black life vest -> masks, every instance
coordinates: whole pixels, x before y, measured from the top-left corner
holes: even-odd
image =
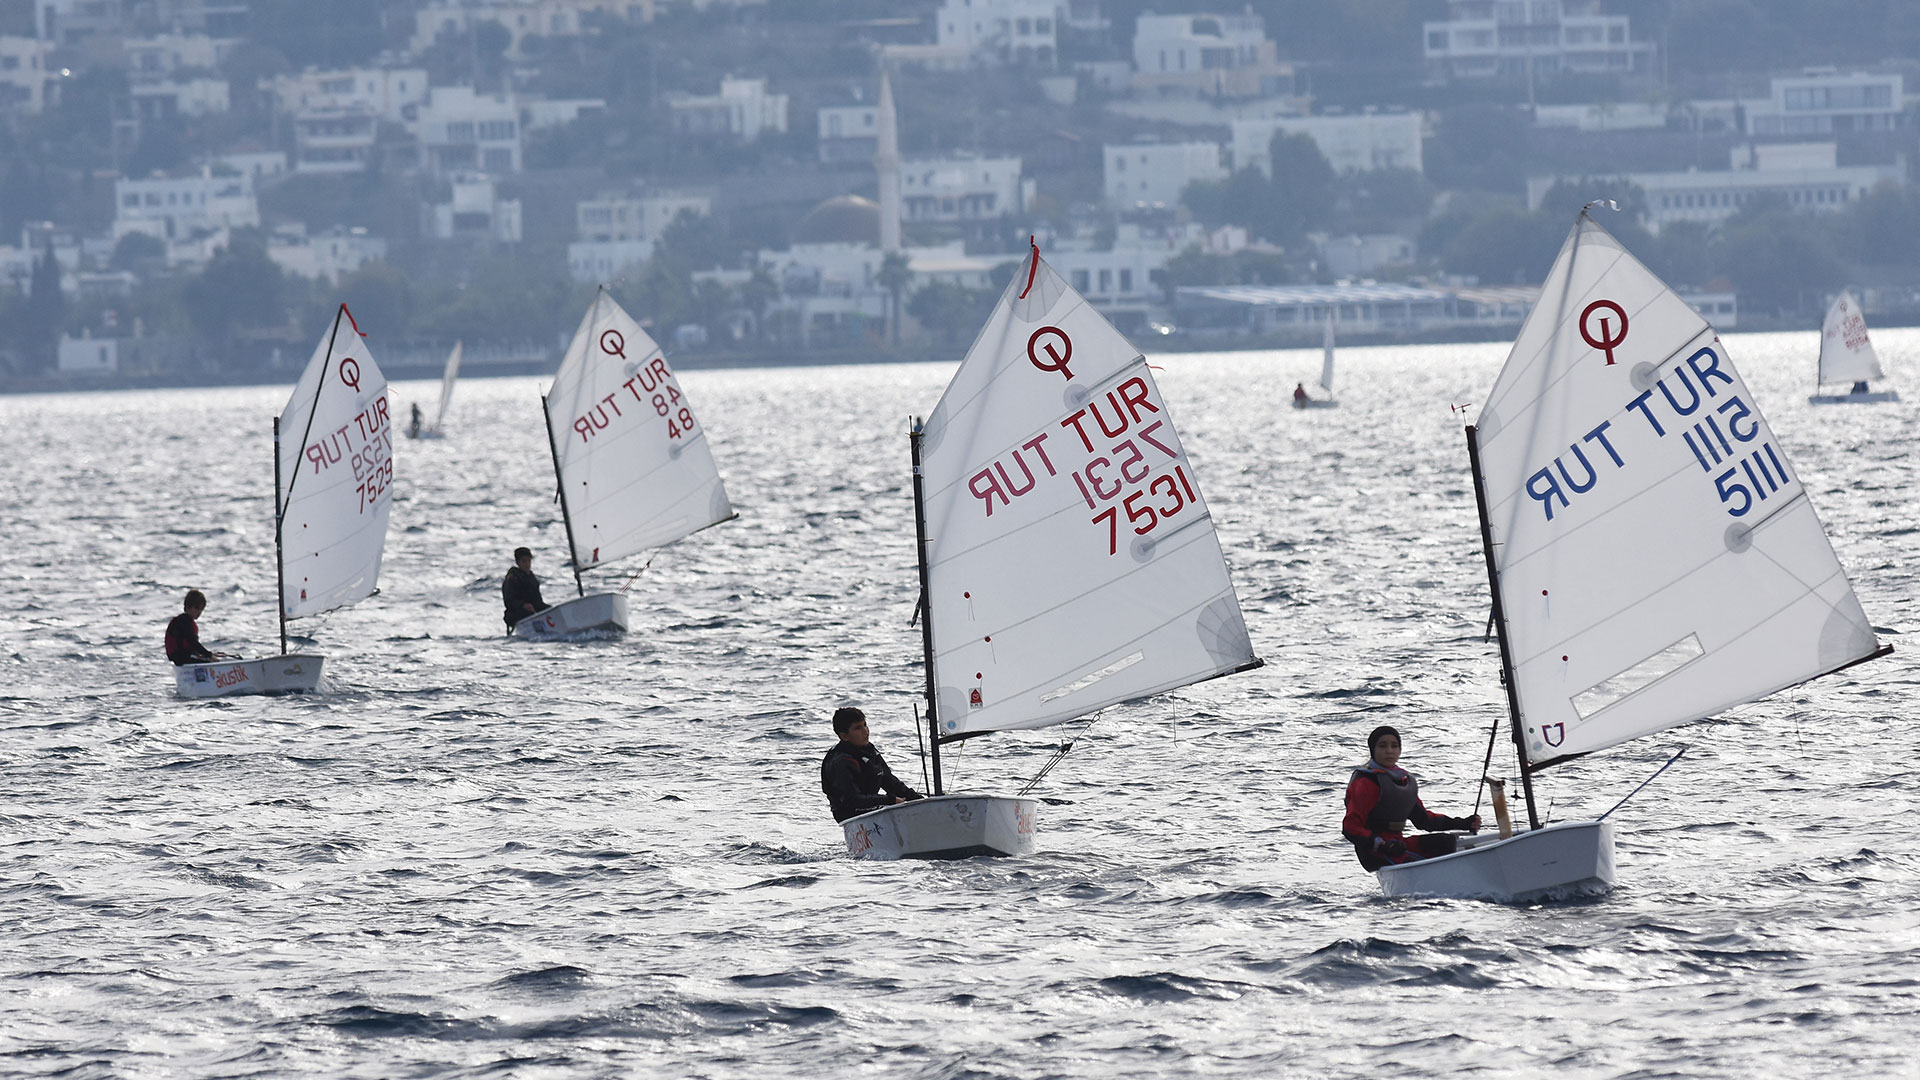
[[[1400,771],[1406,781],[1398,781],[1391,772],[1366,766],[1354,770],[1354,776],[1366,776],[1375,781],[1380,791],[1379,797],[1365,824],[1369,831],[1376,835],[1404,833],[1408,817],[1419,802],[1417,779],[1410,772]]]

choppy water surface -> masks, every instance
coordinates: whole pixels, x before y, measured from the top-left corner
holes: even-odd
[[[327,654],[332,691],[309,697],[190,703],[175,699],[160,634],[187,586],[210,594],[202,632],[215,647],[270,648],[274,636],[269,425],[286,388],[0,398],[8,619],[0,638],[0,1074],[75,1076],[798,1076],[1009,1077],[1436,1074],[1610,1076],[1915,1075],[1906,1035],[1920,1015],[1920,860],[1914,846],[1915,554],[1920,331],[1876,332],[1909,401],[1870,407],[1809,407],[1814,333],[1729,339],[1894,655],[1690,728],[1552,770],[1539,785],[1558,817],[1603,810],[1687,741],[1690,755],[1619,814],[1621,887],[1603,899],[1520,908],[1456,901],[1384,902],[1337,833],[1341,789],[1374,724],[1397,723],[1433,808],[1465,813],[1500,693],[1463,440],[1448,404],[1479,400],[1505,354],[1502,345],[1344,350],[1338,410],[1286,409],[1292,383],[1318,374],[1318,352],[1164,356],[1159,376],[1216,517],[1264,669],[1110,711],[1046,783],[1039,853],[1022,859],[872,866],[847,860],[816,784],[832,706],[861,702],[897,769],[917,774],[910,717],[920,679],[905,418],[932,408],[950,365],[683,372],[742,517],[661,552],[632,583],[636,631],[619,642],[535,646],[502,638],[497,583],[516,544],[533,546],[551,597],[570,589],[534,379],[463,382],[445,442],[403,443],[381,596],[296,627]],[[1003,791],[1043,763],[1053,733],[967,742],[955,765],[964,788]],[[396,384],[396,415],[438,388]]]

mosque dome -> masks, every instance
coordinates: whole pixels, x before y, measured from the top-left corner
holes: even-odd
[[[794,231],[794,241],[800,243],[849,243],[878,245],[880,237],[880,207],[871,200],[850,194],[830,198],[818,204],[801,219]]]

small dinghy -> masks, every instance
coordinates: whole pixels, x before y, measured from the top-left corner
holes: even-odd
[[[328,333],[322,338],[282,414],[274,420],[275,538],[281,654],[271,658],[225,660],[175,667],[177,693],[196,698],[315,690],[322,676],[322,656],[287,653],[287,622],[349,605],[376,593],[391,505],[393,432],[385,379],[342,303]]]
[[[421,426],[407,432],[410,438],[435,440],[444,438],[445,433],[444,426],[462,359],[463,342],[457,341],[450,353],[445,365],[437,414],[431,426]]]
[[[1293,407],[1302,409],[1337,407],[1337,402],[1332,396],[1335,355],[1334,324],[1334,312],[1330,309],[1323,323],[1323,356],[1319,386],[1326,396],[1318,399],[1298,392],[1292,401]]]
[[[1687,723],[1885,654],[1789,461],[1713,328],[1582,210],[1467,439],[1506,695],[1529,829],[1509,837],[1467,836],[1453,855],[1389,866],[1376,875],[1390,896],[1433,895],[1514,902],[1607,889],[1615,878],[1610,810],[1593,821],[1542,824],[1531,777],[1550,766]]]
[[[850,854],[864,859],[945,858],[982,854],[1015,855],[1032,850],[1038,802],[1026,795],[947,795],[940,748],[1002,730],[1042,728],[1190,684],[1258,666],[1200,486],[1143,355],[1041,259],[1035,246],[926,421],[913,421],[910,437],[920,583],[919,601],[933,798],[891,805],[841,822]]]
[[[1823,324],[1816,379],[1816,392],[1809,397],[1809,404],[1837,404],[1891,402],[1900,400],[1897,392],[1891,390],[1875,391],[1868,389],[1850,390],[1845,393],[1820,393],[1817,386],[1844,383],[1861,388],[1868,388],[1870,380],[1885,378],[1884,371],[1869,337],[1863,314],[1851,294],[1844,291],[1830,306]]]
[[[586,313],[542,402],[578,596],[516,622],[513,635],[541,641],[624,634],[630,625],[628,600],[623,591],[586,592],[582,572],[676,540],[735,517],[705,435],[660,348],[602,287]]]

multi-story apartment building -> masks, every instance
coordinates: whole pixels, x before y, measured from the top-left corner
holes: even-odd
[[[1652,68],[1653,44],[1632,40],[1629,16],[1604,14],[1600,0],[1449,0],[1449,20],[1424,23],[1423,50],[1430,73],[1447,78],[1509,78],[1566,73],[1597,74],[1644,74]]]
[[[502,27],[510,35],[505,55],[517,60],[527,55],[528,39],[571,38],[587,32],[594,17],[613,18],[635,23],[652,22],[656,0],[436,0],[416,11],[410,49],[416,55],[440,41],[466,34],[477,24],[492,23]]]
[[[669,94],[667,100],[673,130],[681,135],[753,142],[763,135],[784,134],[788,129],[788,95],[767,93],[767,79],[722,77],[718,95]]]
[[[12,36],[0,36],[0,114],[15,111],[36,115],[46,108],[48,87],[52,74],[48,67],[48,57],[53,48],[53,44],[33,38]]]
[[[1278,60],[1274,43],[1267,38],[1263,18],[1250,12],[1242,14],[1142,15],[1137,18],[1133,49],[1134,68],[1133,83],[1136,89],[1153,92],[1182,91],[1201,95],[1235,97],[1275,96],[1293,91],[1293,67]]]
[[[522,168],[522,145],[518,106],[511,94],[480,94],[470,87],[432,88],[409,127],[420,144],[423,163],[438,172],[477,171],[495,174],[517,172]]]
[[[1231,124],[1233,168],[1255,167],[1271,175],[1270,143],[1277,132],[1309,135],[1337,174],[1346,174],[1389,169],[1423,170],[1423,117],[1416,113],[1366,113],[1360,114],[1262,118],[1237,120]]]
[[[824,163],[871,161],[878,149],[879,111],[876,105],[857,104],[821,107],[817,112],[818,131],[816,144],[819,160]]]
[[[450,176],[447,197],[424,207],[424,233],[431,238],[445,240],[463,240],[499,243],[518,243],[522,237],[521,201],[502,198],[492,177],[483,174],[467,173]]]
[[[937,49],[967,56],[975,63],[1045,67],[1052,68],[1057,60],[1060,5],[1054,0],[947,0],[935,14]]]
[[[124,33],[128,27],[126,0],[32,0],[36,36],[43,41],[62,45],[73,44],[93,35],[116,35]]]
[[[1109,145],[1103,147],[1103,186],[1108,206],[1116,210],[1176,205],[1187,186],[1197,181],[1216,181],[1225,179],[1229,174],[1220,144],[1208,142]]]
[[[961,156],[951,158],[906,160],[900,165],[901,214],[905,222],[981,223],[1024,210],[1032,185],[1022,179],[1022,159]]]
[[[131,232],[141,232],[165,240],[182,240],[203,232],[260,225],[259,211],[251,177],[243,174],[215,175],[208,168],[192,176],[116,180],[113,234],[116,241]]]
[[[1898,73],[1842,73],[1832,68],[1807,70],[1798,75],[1772,78],[1769,98],[1741,101],[1746,133],[1755,136],[1817,137],[1859,132],[1880,132],[1898,129],[1905,106],[1902,76]]]

